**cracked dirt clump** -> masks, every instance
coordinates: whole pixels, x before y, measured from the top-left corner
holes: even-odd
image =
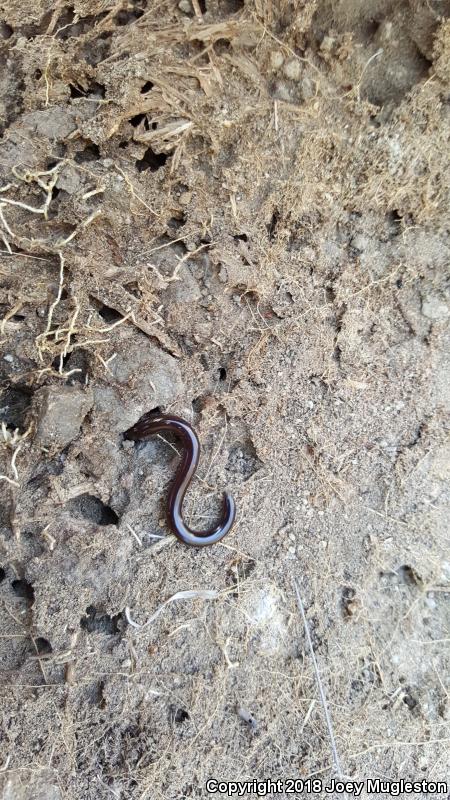
[[[292,580],[298,577],[310,634],[330,707],[342,769],[347,776],[444,780],[448,772],[448,602],[450,571],[446,533],[450,456],[445,429],[449,408],[449,231],[448,192],[449,2],[354,0],[129,2],[15,3],[5,0],[0,27],[0,422],[0,660],[3,716],[0,737],[0,787],[6,800],[198,797],[208,777],[229,780],[333,775],[330,743]],[[214,525],[225,487],[235,496],[239,515],[232,533],[219,545],[199,551],[183,547],[167,533],[164,501],[180,455],[178,442],[167,435],[133,445],[122,434],[151,409],[173,412],[194,424],[202,444],[200,467],[183,509],[193,528]]]

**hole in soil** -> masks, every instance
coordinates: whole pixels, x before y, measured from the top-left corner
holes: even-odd
[[[90,85],[88,92],[88,96],[96,97],[100,98],[104,98],[106,94],[106,89],[105,85],[97,82]]]
[[[6,571],[2,568],[0,566],[0,582],[2,582],[6,577]]]
[[[119,623],[122,616],[121,614],[111,616],[107,614],[103,614],[97,610],[95,606],[88,606],[86,610],[86,615],[80,621],[80,627],[90,633],[103,633],[109,635],[115,635],[120,632]]]
[[[120,149],[124,149],[129,146],[129,142],[126,141],[122,141],[121,143],[120,141],[118,146]]]
[[[135,128],[139,126],[142,121],[146,119],[146,114],[142,113],[141,113],[134,116],[129,119],[130,124]]]
[[[123,284],[124,288],[124,289],[135,297],[139,299],[142,297],[142,292],[137,281],[133,281]]]
[[[0,37],[5,40],[10,38],[14,32],[12,27],[6,23],[2,21],[1,23],[0,21]]]
[[[144,94],[148,92],[152,89],[154,85],[151,81],[147,81],[141,88],[140,90],[141,94]]]
[[[143,15],[144,11],[141,9],[135,9],[131,11],[123,10],[119,11],[115,18],[116,25],[122,26],[126,25],[138,19]]]
[[[202,396],[195,398],[192,401],[192,407],[194,412],[199,413],[202,411],[205,406],[205,402],[206,398]]]
[[[34,602],[35,595],[33,585],[24,579],[17,579],[12,581],[11,585],[14,592],[17,596],[26,600],[30,603],[30,604]]]
[[[240,294],[241,298],[245,298],[248,303],[252,303],[256,305],[259,303],[260,298],[257,292],[253,290],[248,290],[247,285],[242,283],[236,284],[235,288],[236,292]]]
[[[379,29],[381,22],[375,18],[371,18],[365,23],[364,28],[364,33],[365,37],[369,40],[373,39],[373,38]]]
[[[231,43],[228,39],[222,38],[218,38],[220,39],[216,39],[214,46],[214,52],[219,56],[226,56],[232,49]]]
[[[395,209],[393,209],[386,214],[386,218],[388,222],[395,224],[396,223],[401,223],[403,218],[401,214]]]
[[[98,311],[100,315],[106,322],[111,323],[117,322],[123,318],[122,314],[114,309],[105,305],[101,305]]]
[[[410,90],[428,76],[432,63],[417,49],[414,61],[414,67],[411,71],[411,78],[405,82],[398,83],[395,77],[390,78],[386,76],[385,79],[380,78],[375,81],[366,73],[366,83],[363,81],[361,88],[361,97],[381,109],[385,106],[388,106],[388,115],[396,107]]]
[[[416,571],[412,567],[408,565],[402,565],[397,571],[398,576],[401,581],[406,584],[412,586],[422,585],[422,581],[420,577]]]
[[[412,711],[417,705],[417,701],[416,700],[411,693],[409,687],[407,687],[405,696],[403,697],[403,701],[406,706]]]
[[[73,84],[69,84],[70,93],[70,97],[74,99],[82,97],[94,97],[105,98],[106,90],[104,85],[97,82],[93,82],[86,91],[78,86]]]
[[[89,370],[91,359],[89,351],[82,348],[76,348],[69,356],[64,366],[67,373],[74,369],[79,370],[79,372],[74,372],[73,375],[69,375],[68,382],[72,384],[76,382],[84,384],[86,383],[86,378],[89,373]]]
[[[225,13],[231,14],[235,13],[244,8],[245,4],[245,0],[221,0],[219,3],[220,10]]]
[[[164,166],[168,158],[167,154],[162,153],[156,154],[150,146],[145,152],[143,158],[136,161],[136,166],[139,172],[149,170],[153,172]]]
[[[184,226],[187,220],[187,215],[184,213],[182,213],[178,216],[171,217],[168,221],[167,226],[171,231],[171,232],[179,230],[180,228]]]
[[[42,637],[37,637],[35,641],[36,648],[40,656],[47,655],[52,653],[53,649],[49,641]]]
[[[11,386],[3,391],[0,401],[0,421],[4,422],[6,426],[14,429],[18,428],[20,432],[26,431],[26,417],[31,404],[32,395],[32,391],[29,387]]]
[[[49,484],[48,477],[50,476],[63,474],[65,457],[62,452],[56,459],[46,462],[42,469],[41,466],[37,466],[33,471],[32,475],[27,482],[27,486],[31,489],[32,492],[39,491],[45,487],[49,488]]]
[[[72,84],[69,84],[70,96],[72,98],[86,97],[85,96],[85,91],[80,88]]]
[[[97,705],[101,710],[105,709],[106,705],[106,700],[104,695],[105,685],[104,681],[99,681],[97,685],[93,688],[91,700],[92,704]]]
[[[218,371],[219,380],[221,381],[225,381],[227,377],[227,371],[224,367],[220,367]]]
[[[70,6],[64,10],[58,18],[56,25],[56,38],[65,38],[70,35],[66,29],[73,24],[75,18],[74,7]]]
[[[172,720],[175,724],[181,724],[185,721],[191,719],[189,713],[184,709],[171,706],[170,709],[170,716]]]
[[[234,235],[234,240],[240,240],[246,242],[248,242],[248,235],[244,233],[240,234]]]
[[[94,143],[89,143],[82,151],[78,151],[75,155],[75,159],[76,163],[80,163],[91,162],[97,160],[101,158],[100,150],[98,145]]]
[[[54,370],[59,371],[60,366],[61,364],[61,360],[59,355],[54,358],[52,362],[52,366]],[[68,353],[67,355],[63,356],[62,363],[62,367],[64,368],[67,366],[70,356]],[[76,337],[74,336],[71,341],[73,342],[76,341]]]
[[[99,35],[98,39],[87,43],[82,50],[84,58],[89,65],[95,66],[103,61],[109,54],[111,46],[111,34],[107,31]]]
[[[73,517],[83,518],[95,523],[100,526],[117,525],[119,521],[119,517],[111,507],[105,504],[96,496],[85,493],[69,500],[65,507]]]
[[[385,217],[389,232],[390,237],[394,238],[400,234],[402,230],[403,218],[397,210],[393,209],[387,213]]]
[[[267,227],[269,239],[271,241],[273,241],[275,237],[277,225],[279,221],[280,217],[279,211],[275,209],[272,215],[270,223]]]
[[[346,311],[346,307],[344,303],[340,308],[337,314],[336,313],[335,328],[338,335],[341,332],[343,324],[343,318]]]
[[[342,350],[340,346],[336,345],[333,352],[333,358],[339,365],[341,364]]]
[[[35,80],[40,80],[42,76],[42,72],[40,69],[36,69],[34,73],[34,76]]]
[[[352,616],[352,611],[351,604],[354,599],[356,594],[355,590],[351,587],[345,587],[342,589],[341,600],[341,611],[345,619]]]

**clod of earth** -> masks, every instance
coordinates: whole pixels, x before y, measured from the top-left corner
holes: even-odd
[[[93,394],[89,388],[83,389],[77,387],[61,386],[50,386],[38,390],[33,399],[33,405],[36,415],[36,423],[35,442],[42,448],[55,452],[63,449],[78,436],[84,419],[92,407],[93,403]]]

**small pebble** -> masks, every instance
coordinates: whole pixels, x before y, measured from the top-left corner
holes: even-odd
[[[238,716],[254,730],[258,727],[257,721],[251,713],[246,709],[242,707],[238,707]]]
[[[286,77],[290,80],[299,80],[301,73],[301,66],[300,62],[296,59],[292,59],[284,65],[283,71]]]
[[[3,360],[9,363],[12,363],[14,359],[12,355],[10,354],[8,354],[3,357]]]
[[[321,44],[320,46],[320,50],[327,53],[331,51],[335,43],[335,41],[334,37],[326,35],[323,39]]]
[[[443,321],[449,316],[449,309],[447,303],[437,295],[428,295],[422,302],[422,313],[428,318],[435,321]]]
[[[192,196],[192,192],[187,191],[180,194],[179,201],[182,205],[187,205],[191,202]]]
[[[304,99],[307,100],[313,97],[315,93],[314,83],[309,78],[305,76],[302,80],[301,86]],[[339,188],[341,187],[336,187]]]
[[[289,87],[283,81],[277,80],[275,83],[273,94],[275,99],[280,100],[287,102],[291,102],[291,93]]]
[[[279,51],[272,51],[270,58],[272,68],[274,69],[278,69],[283,65],[284,59],[283,54]]]

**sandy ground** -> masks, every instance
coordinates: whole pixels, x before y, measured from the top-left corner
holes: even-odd
[[[446,529],[449,494],[449,448],[445,425],[449,410],[449,169],[450,3],[445,0],[127,0],[6,1],[1,5],[0,42],[0,310],[1,370],[0,661],[2,676],[0,782],[4,800],[174,800],[204,796],[206,779],[329,778],[337,771],[309,644],[292,581],[296,579],[333,726],[340,773],[350,778],[443,780],[449,772],[449,630],[450,552]],[[136,446],[121,436],[142,414],[156,408],[182,415],[195,425],[203,445],[200,467],[186,504],[186,517],[197,527],[214,524],[223,488],[231,490],[239,507],[236,525],[224,542],[203,550],[186,549],[167,532],[163,503],[178,460],[177,442],[164,436]]]

